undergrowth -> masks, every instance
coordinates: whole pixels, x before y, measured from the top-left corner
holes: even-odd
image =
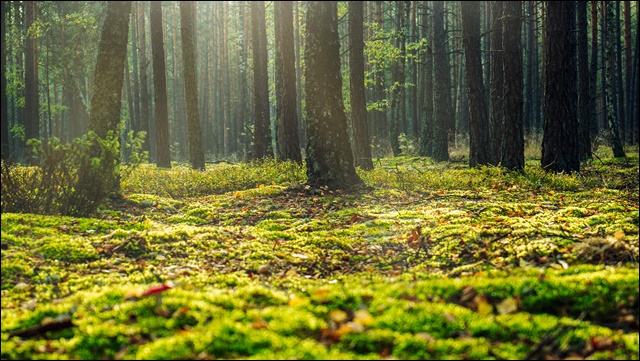
[[[493,167],[470,169],[460,162],[434,163],[425,158],[407,156],[377,160],[373,172],[358,171],[368,187],[345,192],[305,186],[304,166],[270,160],[245,164],[210,165],[200,173],[176,164],[168,171],[145,165],[130,169],[122,178],[123,200],[106,202],[92,218],[50,216],[2,212],[2,359],[211,359],[215,358],[280,359],[434,359],[451,358],[496,359],[588,358],[593,359],[638,359],[638,153],[623,160],[600,158],[585,165],[580,175],[549,174],[540,170],[537,161],[528,161],[524,174]]]

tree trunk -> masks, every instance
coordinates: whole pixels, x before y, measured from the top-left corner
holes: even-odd
[[[251,7],[253,54],[254,80],[254,157],[257,159],[263,159],[273,154],[271,142],[269,96],[268,82],[267,55],[267,42],[265,22],[265,12],[264,1],[253,1],[249,3]]]
[[[140,77],[140,127],[141,131],[145,131],[147,135],[143,144],[143,150],[153,154],[150,149],[150,139],[151,135],[150,130],[150,117],[151,109],[149,99],[149,95],[147,69],[145,21],[144,6],[142,1],[138,1],[137,12],[138,15],[137,20],[138,49],[140,57],[139,69]]]
[[[409,98],[411,126],[412,132],[411,137],[414,142],[417,142],[419,138],[419,127],[418,96],[417,85],[418,81],[417,70],[417,50],[411,50],[411,56],[409,60],[410,82],[412,84],[409,89]],[[414,43],[418,41],[417,36],[417,26],[416,21],[417,7],[417,1],[411,1],[410,33],[410,43]]]
[[[162,11],[162,1],[152,1],[150,6],[150,20],[152,47],[155,101],[157,150],[157,166],[164,168],[171,168],[171,158],[169,140],[169,129],[167,99],[166,69],[165,60]]]
[[[463,43],[465,59],[465,67],[466,81],[468,96],[469,120],[470,151],[469,158],[469,166],[474,167],[481,165],[488,164],[489,155],[488,142],[489,138],[486,100],[484,90],[483,78],[480,47],[480,2],[461,2],[461,6],[463,33]]]
[[[616,119],[618,120],[619,130],[621,132],[620,137],[622,144],[624,144],[626,136],[625,132],[627,120],[626,118],[625,103],[625,93],[623,90],[622,62],[621,34],[621,28],[620,24],[621,18],[621,6],[620,1],[616,1],[616,12],[614,21],[615,31],[615,54],[616,82],[617,114]]]
[[[526,63],[525,83],[524,108],[524,132],[527,136],[532,134],[533,124],[533,114],[532,110],[533,102],[533,60],[532,56],[534,43],[533,34],[534,22],[533,24],[534,1],[528,1],[527,4],[526,39],[525,49]]]
[[[326,186],[332,189],[343,189],[362,184],[362,180],[358,176],[353,165],[353,157],[347,133],[347,122],[342,97],[342,81],[340,71],[340,54],[337,24],[337,1],[312,1],[308,3],[304,59],[305,63],[305,81],[307,132],[306,163],[308,183],[314,186]]]
[[[578,115],[579,133],[578,138],[579,156],[581,160],[586,160],[592,158],[590,141],[589,126],[591,123],[590,105],[589,80],[588,57],[587,20],[587,3],[582,1],[576,2],[577,26],[577,70],[578,92]]]
[[[609,138],[614,155],[614,157],[625,157],[622,141],[621,141],[619,124],[615,110],[617,105],[616,92],[616,54],[615,50],[616,42],[620,40],[615,38],[615,28],[613,28],[615,19],[614,12],[614,3],[610,2],[602,2],[605,9],[605,26],[603,32],[605,36],[605,43],[606,87],[604,88],[606,99],[605,103],[606,125],[608,129]]]
[[[622,132],[626,135],[627,141],[631,144],[633,144],[633,123],[635,120],[632,115],[633,111],[632,89],[633,85],[632,45],[631,32],[631,1],[624,1],[624,21],[625,65],[625,87],[626,101],[624,105],[627,110],[626,129]]]
[[[367,115],[364,91],[364,59],[363,50],[364,46],[363,41],[363,2],[353,1],[349,3],[349,39],[350,49],[349,53],[350,61],[350,82],[351,104],[351,124],[353,132],[353,143],[354,165],[366,170],[372,170],[373,166],[369,139],[367,127]]]
[[[491,34],[492,39],[490,53],[490,66],[492,67],[490,83],[490,99],[491,109],[489,131],[491,154],[489,160],[489,164],[498,165],[501,161],[501,157],[503,137],[503,125],[504,121],[503,112],[504,83],[503,72],[502,29],[502,20],[504,5],[504,1],[492,1],[491,4],[492,15]]]
[[[522,75],[523,71],[522,64],[521,28],[521,12],[522,3],[518,1],[505,2],[503,13],[503,36],[502,40],[503,58],[503,71],[504,89],[503,112],[504,121],[503,128],[502,155],[501,153],[502,166],[513,170],[524,171],[524,145],[523,122],[523,99],[522,95],[523,83]]]
[[[450,66],[448,56],[445,50],[445,40],[446,36],[444,28],[444,9],[442,1],[433,1],[434,13],[434,35],[433,47],[434,53],[434,72],[435,76],[434,93],[433,99],[434,103],[433,155],[434,160],[438,162],[449,160],[448,145],[448,139],[449,117],[451,116],[450,76]]]
[[[197,104],[198,103],[197,84],[194,33],[194,20],[195,2],[191,1],[180,2],[181,28],[183,55],[183,69],[185,89],[189,157],[189,161],[192,168],[198,170],[205,170],[205,163],[202,145],[200,123]]]
[[[598,18],[598,14],[597,7],[598,1],[590,1],[591,37],[591,46],[590,48],[591,52],[590,75],[589,83],[590,89],[590,98],[589,111],[591,115],[589,126],[590,141],[593,141],[598,134],[599,130],[597,117],[596,100],[597,96],[596,92],[597,88],[598,58],[598,26],[597,22]]]
[[[427,26],[427,21],[426,20],[422,23],[424,24],[425,38],[428,40],[426,45],[425,54],[425,63],[423,87],[424,89],[424,97],[421,101],[424,108],[422,131],[421,135],[419,155],[433,157],[433,71],[433,62],[432,39],[430,30],[433,26]],[[423,10],[423,17],[426,17],[430,10],[427,6],[427,1],[422,2],[427,10]]]
[[[39,101],[38,84],[38,61],[36,29],[33,26],[36,21],[37,7],[37,2],[33,1],[25,1],[24,5],[25,11],[25,29],[26,33],[25,50],[25,140],[34,139],[40,139]],[[25,150],[27,164],[32,164],[36,161],[31,157],[35,156],[31,152],[31,147],[27,146]]]
[[[276,109],[277,125],[277,135],[276,140],[278,155],[282,159],[302,163],[298,128],[296,90],[295,58],[293,38],[293,9],[291,1],[274,2],[275,50],[275,76],[277,105]]]
[[[576,42],[575,33],[576,15],[574,2],[561,2],[548,2],[547,7],[545,29],[545,34],[555,34],[545,38],[544,65],[544,93],[543,114],[544,122],[541,165],[544,170],[560,173],[580,172],[580,161],[578,145],[577,90],[576,57]]]
[[[8,101],[6,89],[6,60],[7,50],[5,41],[6,29],[6,23],[8,11],[7,4],[4,0],[0,5],[0,17],[0,39],[1,43],[0,54],[0,60],[1,64],[0,69],[0,114],[1,122],[0,120],[1,128],[0,130],[1,134],[1,159],[6,160],[10,159],[11,155],[9,143],[9,133],[8,110]]]

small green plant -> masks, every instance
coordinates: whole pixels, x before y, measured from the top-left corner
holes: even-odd
[[[1,167],[1,205],[2,211],[44,214],[55,214],[77,216],[87,216],[94,212],[100,204],[112,191],[118,170],[119,150],[118,139],[112,136],[102,140],[94,132],[89,133],[66,144],[62,144],[57,138],[51,138],[46,144],[34,138],[26,142],[33,150],[38,165],[31,167],[24,167],[14,163],[3,161]]]

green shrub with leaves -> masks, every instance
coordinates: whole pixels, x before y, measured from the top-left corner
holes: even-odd
[[[26,167],[13,163],[3,161],[1,167],[1,207],[3,212],[15,212],[45,214],[55,214],[75,216],[87,216],[93,213],[113,190],[116,183],[120,153],[118,139],[112,136],[102,139],[91,131],[82,137],[65,144],[52,137],[46,144],[34,139],[29,140],[27,144],[32,147],[37,162],[36,166]]]

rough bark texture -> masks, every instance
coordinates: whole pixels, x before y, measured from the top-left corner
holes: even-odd
[[[140,128],[147,133],[143,146],[143,150],[152,153],[150,149],[150,140],[151,136],[150,129],[150,120],[151,108],[149,100],[149,95],[147,69],[146,42],[144,6],[142,1],[138,1],[137,4],[138,21],[137,23],[138,27],[137,31],[138,39],[138,49],[140,57],[139,69],[140,77],[140,105],[141,109],[140,118]]]
[[[487,164],[489,158],[488,127],[487,110],[483,79],[480,48],[480,2],[461,2],[461,7],[463,27],[463,43],[465,59],[465,68],[466,82],[468,94],[469,124],[470,147],[469,162],[470,167]]]
[[[265,22],[265,12],[264,1],[253,1],[249,3],[251,7],[253,60],[254,82],[254,152],[253,156],[257,159],[261,159],[272,155],[270,124],[269,101],[268,76],[267,63],[267,42]]]
[[[450,105],[451,98],[450,93],[450,66],[448,56],[445,50],[444,10],[442,1],[433,1],[434,13],[434,39],[433,44],[434,58],[433,63],[435,79],[433,100],[434,104],[434,121],[432,153],[434,161],[449,161],[448,144],[448,128],[451,114]]]
[[[503,69],[502,36],[502,16],[504,5],[504,1],[491,1],[492,16],[491,35],[492,40],[491,44],[490,61],[491,70],[490,85],[490,102],[491,106],[489,134],[490,138],[491,156],[489,160],[490,164],[496,165],[500,163],[501,159],[501,152],[503,136],[502,137],[503,117],[503,104],[504,88]]]
[[[195,2],[191,1],[180,2],[181,30],[183,54],[183,62],[186,106],[189,161],[192,168],[198,170],[205,170],[205,163],[201,137],[201,129],[197,104],[198,100],[194,34],[194,12]]]
[[[124,77],[124,63],[126,56],[129,16],[131,9],[131,1],[115,1],[107,3],[107,12],[102,32],[94,75],[93,94],[91,101],[91,109],[89,119],[89,130],[93,131],[101,138],[107,138],[109,131],[117,132],[120,121],[121,100]]]
[[[37,41],[35,29],[32,26],[36,20],[37,6],[37,2],[33,1],[25,1],[24,5],[25,11],[25,27],[26,31],[25,48],[25,117],[24,121],[25,131],[25,140],[40,138],[39,104],[38,81]],[[33,162],[31,151],[31,146],[25,147],[26,155],[26,160],[29,164]]]
[[[633,144],[633,122],[635,121],[633,117],[633,102],[632,98],[633,76],[632,55],[631,22],[631,1],[624,1],[624,27],[625,61],[625,87],[626,101],[625,106],[627,110],[627,115],[626,128],[624,131],[627,141],[631,144]]]
[[[152,1],[150,9],[151,33],[153,62],[154,86],[156,125],[157,151],[157,167],[171,168],[171,160],[169,138],[169,123],[168,118],[167,95],[166,70],[163,32],[162,5],[162,1]]]
[[[598,28],[597,19],[598,21],[597,1],[591,1],[590,5],[591,19],[590,29],[591,31],[591,49],[590,77],[589,81],[590,89],[590,101],[589,108],[592,115],[591,121],[589,125],[590,141],[593,141],[599,131],[597,116],[596,105],[597,74],[598,70]]]
[[[276,141],[279,158],[300,163],[302,161],[299,137],[297,113],[295,59],[293,36],[293,7],[291,1],[276,1],[274,5],[275,43],[276,41],[275,62],[276,99],[277,135]]]
[[[591,138],[589,132],[589,126],[592,122],[591,117],[593,116],[590,112],[590,105],[591,99],[589,85],[588,52],[587,25],[587,3],[583,1],[576,1],[577,27],[577,42],[578,92],[578,115],[579,131],[578,142],[580,159],[584,160],[592,158],[591,149]]]
[[[625,157],[622,141],[621,141],[619,124],[615,108],[617,104],[615,96],[616,90],[616,73],[615,69],[616,65],[615,49],[616,41],[615,37],[614,18],[614,2],[603,2],[605,16],[604,21],[605,25],[603,31],[605,35],[605,63],[606,67],[605,94],[606,99],[605,102],[606,106],[604,110],[606,114],[605,127],[607,127],[609,140],[615,157]]]
[[[351,1],[349,4],[349,40],[350,46],[349,57],[351,104],[351,123],[353,134],[353,143],[354,165],[366,170],[373,169],[370,144],[367,127],[367,115],[364,88],[364,59],[363,50],[364,46],[363,39],[363,2]]]
[[[342,81],[340,71],[339,39],[337,25],[337,3],[333,1],[310,1],[307,9],[305,47],[304,55],[305,65],[305,80],[307,133],[306,150],[306,165],[309,184],[316,186],[326,186],[332,189],[348,188],[362,183],[353,166],[353,157],[347,133],[347,122],[342,97]]]
[[[10,159],[9,135],[8,118],[8,102],[6,90],[6,77],[5,73],[6,69],[6,54],[7,54],[5,41],[6,25],[6,17],[8,8],[5,5],[5,1],[2,1],[0,5],[0,34],[1,48],[0,59],[1,63],[0,70],[0,123],[1,127],[0,131],[1,135],[1,159],[4,160]]]
[[[503,57],[504,96],[503,107],[503,135],[501,159],[502,166],[513,170],[524,171],[524,145],[523,122],[523,97],[522,93],[523,85],[522,49],[521,40],[521,12],[522,4],[518,0],[504,3],[503,18],[503,37],[502,41]]]
[[[555,34],[546,38],[544,44],[544,73],[543,136],[541,165],[546,171],[571,173],[580,171],[580,162],[578,150],[577,87],[576,61],[575,16],[575,6],[573,2],[548,2],[545,29],[546,34]]]

